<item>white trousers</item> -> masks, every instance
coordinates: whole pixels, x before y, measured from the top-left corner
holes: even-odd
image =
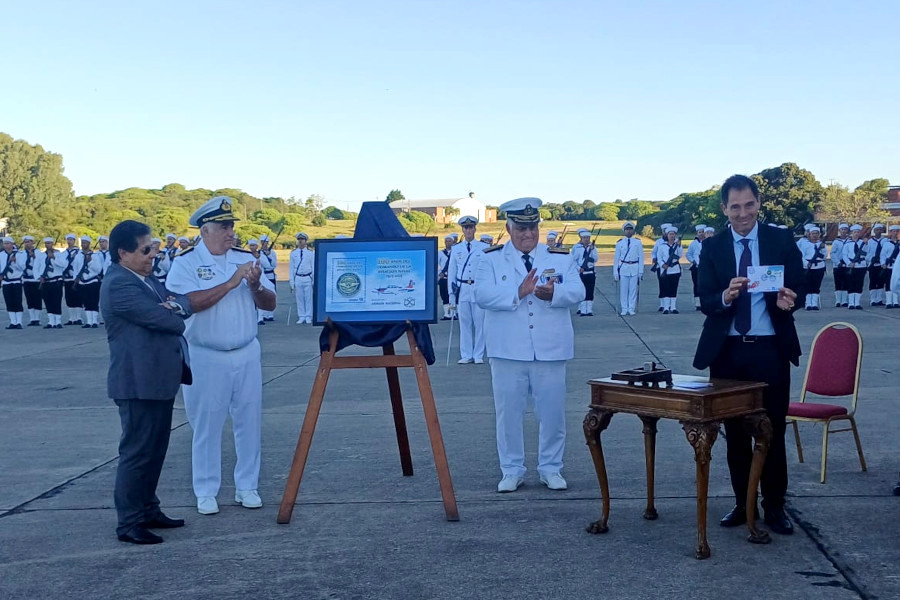
[[[483,360],[485,348],[484,329],[484,310],[474,302],[462,301],[458,303],[457,310],[460,327],[460,359],[466,359]]]
[[[234,474],[235,488],[241,490],[257,490],[260,469],[262,380],[259,341],[255,339],[249,344],[237,350],[221,351],[190,345],[189,350],[194,384],[182,386],[186,412],[193,431],[192,448],[192,476],[194,493],[197,497],[217,495],[221,485],[221,466],[222,434],[226,419],[231,415],[236,455]]]
[[[522,477],[526,473],[524,443],[524,417],[529,394],[533,397],[534,412],[539,425],[538,462],[537,469],[540,474],[556,473],[562,469],[566,432],[565,418],[566,372],[566,361],[519,361],[495,358],[490,359],[496,418],[497,447],[502,474]]]
[[[269,311],[258,309],[258,320],[269,319],[274,318],[274,311]],[[275,279],[269,278],[269,282],[270,280],[275,286]]]
[[[639,277],[635,276],[623,276],[619,277],[619,284],[620,306],[622,314],[635,313],[636,309],[637,298],[639,281]]]
[[[294,281],[297,310],[298,323],[312,323],[313,300],[312,296],[313,290],[312,276],[307,276],[303,277],[295,276]]]

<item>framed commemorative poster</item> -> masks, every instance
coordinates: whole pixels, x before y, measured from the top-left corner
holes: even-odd
[[[323,325],[327,318],[334,322],[383,323],[406,322],[437,323],[437,239],[419,237],[375,240],[356,240],[350,239],[316,240],[315,273],[313,288],[313,320],[315,325]]]

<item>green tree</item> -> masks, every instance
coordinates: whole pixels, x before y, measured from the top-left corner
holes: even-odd
[[[777,167],[766,169],[752,176],[760,189],[761,215],[768,221],[786,225],[793,230],[813,220],[815,207],[820,203],[823,191],[822,186],[811,172],[801,168],[794,163],[785,163]]]
[[[649,225],[646,225],[642,227],[640,235],[645,239],[651,240],[654,239],[654,231],[653,227]]]
[[[42,231],[53,222],[65,217],[66,208],[75,200],[71,182],[63,173],[62,155],[45,151],[40,145],[32,145],[23,140],[15,140],[7,134],[0,133],[0,213],[9,219],[9,229],[13,231]]]
[[[650,202],[633,199],[621,205],[618,214],[619,220],[626,220],[635,221],[644,216],[657,212],[657,208]]]
[[[394,189],[390,191],[385,200],[385,202],[390,203],[401,200],[405,200],[405,197],[399,189]]]
[[[608,202],[603,202],[594,208],[593,213],[593,218],[603,221],[614,221],[619,220],[618,216],[620,208],[618,205]]]
[[[324,227],[326,224],[326,218],[323,213],[319,212],[313,217],[311,222],[313,226],[320,227]]]
[[[878,179],[868,180],[856,188],[851,195],[851,199],[855,208],[855,215],[851,218],[854,220],[863,220],[873,221],[887,218],[891,215],[887,210],[883,209],[882,205],[887,202],[887,198],[889,183],[887,179],[879,178]]]
[[[399,215],[399,221],[407,231],[415,233],[424,233],[435,227],[435,221],[431,216],[424,212],[414,211],[405,212]]]

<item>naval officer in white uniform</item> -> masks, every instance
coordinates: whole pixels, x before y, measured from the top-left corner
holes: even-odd
[[[613,274],[614,279],[619,282],[621,316],[635,315],[638,295],[638,288],[644,272],[644,260],[642,242],[634,237],[634,225],[630,222],[626,222],[623,226],[625,237],[617,241],[615,248]]]
[[[231,198],[219,196],[207,202],[191,216],[190,225],[200,228],[202,241],[194,248],[186,250],[176,256],[168,273],[166,286],[170,291],[188,296],[194,313],[186,322],[185,338],[188,342],[194,383],[182,387],[186,412],[193,430],[192,453],[193,488],[200,514],[218,513],[217,495],[221,484],[221,458],[222,432],[227,417],[231,414],[237,460],[234,471],[235,501],[248,509],[263,506],[257,490],[260,466],[260,454],[262,383],[260,347],[257,337],[257,310],[275,310],[276,300],[273,285],[263,276],[258,261],[250,252],[234,248],[234,218]]]
[[[574,335],[570,310],[584,300],[585,290],[574,261],[566,250],[553,248],[539,242],[540,198],[520,198],[503,204],[499,209],[507,214],[507,231],[511,240],[504,245],[493,247],[483,253],[475,275],[474,299],[485,312],[485,328],[496,415],[496,435],[502,478],[498,485],[498,492],[513,492],[524,483],[525,465],[523,422],[529,392],[533,399],[535,414],[539,422],[538,471],[542,483],[554,490],[564,490],[568,486],[561,474],[565,437],[566,361],[574,357]]]
[[[482,364],[485,347],[484,318],[482,312],[474,297],[473,287],[476,281],[475,276],[478,263],[488,245],[474,238],[478,219],[467,215],[458,220],[462,228],[464,238],[451,249],[448,272],[451,291],[451,305],[455,305],[460,327],[460,364],[475,363]]]
[[[296,298],[297,314],[297,324],[312,324],[313,302],[313,284],[315,273],[315,252],[308,248],[308,234],[299,231],[295,236],[297,243],[297,248],[291,252],[289,257],[290,287]]]

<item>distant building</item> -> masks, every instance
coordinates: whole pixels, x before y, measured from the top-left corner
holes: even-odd
[[[890,212],[891,216],[897,217],[900,216],[900,186],[890,186],[888,189],[887,202],[881,206],[882,208]]]
[[[471,192],[469,196],[459,198],[437,199],[399,200],[390,204],[395,214],[413,211],[423,212],[429,215],[439,224],[455,223],[461,216],[470,215],[477,217],[480,223],[491,223],[497,221],[497,209],[489,208],[481,201],[475,198],[475,194]]]

